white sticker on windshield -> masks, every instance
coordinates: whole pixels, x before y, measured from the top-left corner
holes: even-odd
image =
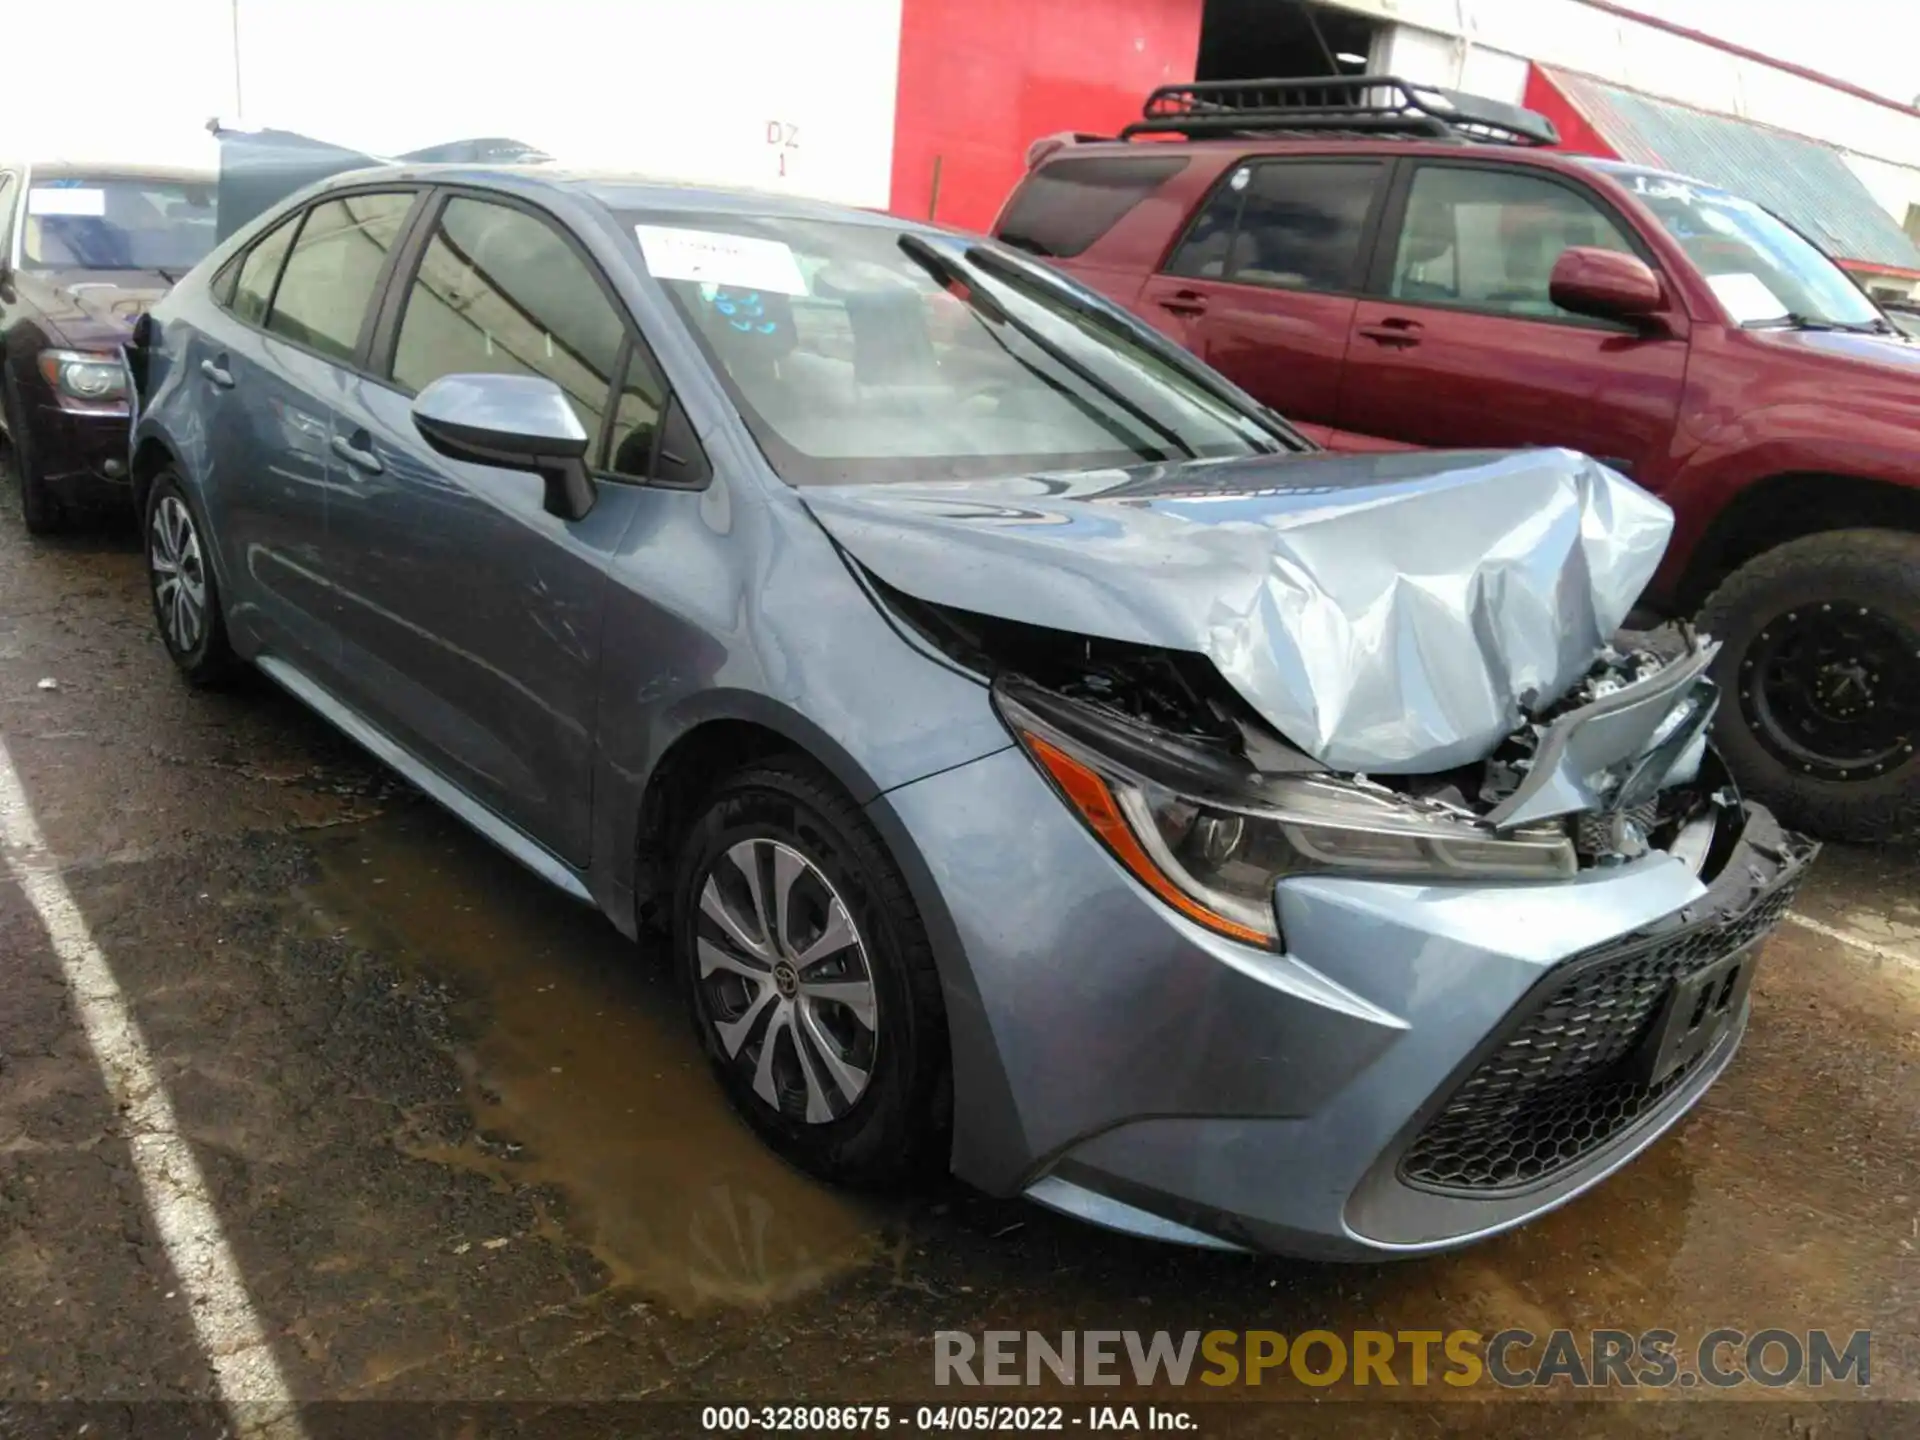
[[[808,287],[792,250],[785,242],[720,232],[636,224],[635,230],[649,272],[658,280],[690,281],[791,295],[805,295]]]
[[[1760,277],[1747,271],[1707,276],[1709,284],[1737,324],[1785,317],[1790,311]]]
[[[84,216],[99,217],[105,214],[106,195],[104,189],[87,187],[37,186],[30,190],[28,198],[28,211],[31,216]]]

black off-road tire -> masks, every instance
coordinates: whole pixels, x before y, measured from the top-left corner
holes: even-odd
[[[1856,779],[1825,778],[1790,764],[1760,739],[1743,701],[1743,668],[1757,639],[1783,616],[1822,605],[1866,607],[1920,637],[1920,535],[1895,531],[1863,529],[1822,533],[1791,541],[1760,555],[1726,578],[1705,604],[1698,619],[1701,629],[1724,645],[1714,671],[1724,693],[1715,726],[1718,743],[1742,790],[1766,803],[1785,823],[1824,839],[1874,843],[1920,835],[1920,744],[1889,763],[1884,773]],[[1920,653],[1906,657],[1913,669],[1884,683],[1897,686],[1920,670]]]
[[[151,484],[141,522],[142,550],[146,568],[150,600],[160,638],[181,675],[195,688],[221,688],[231,683],[246,667],[232,648],[224,620],[223,605],[210,554],[210,537],[201,511],[171,468],[161,471]],[[158,577],[155,572],[156,520],[169,500],[183,506],[192,523],[200,548],[205,599],[204,616],[196,641],[186,648],[178,643],[163,612]]]
[[[925,928],[900,870],[862,811],[821,768],[800,757],[783,757],[754,763],[720,780],[700,805],[681,846],[673,890],[673,954],[697,1035],[731,1104],[770,1147],[795,1166],[833,1182],[864,1188],[882,1188],[929,1181],[945,1171],[950,1159],[952,1102],[949,1045],[941,990]],[[720,1042],[701,975],[695,937],[713,932],[698,903],[707,878],[731,847],[762,838],[791,848],[817,869],[838,894],[863,944],[877,1002],[875,1061],[865,1090],[844,1113],[815,1124],[775,1107],[756,1093],[747,1062],[729,1057]],[[756,1047],[749,1030],[740,1055]]]
[[[33,535],[43,536],[61,533],[69,528],[70,517],[38,473],[32,436],[26,420],[25,408],[19,404],[11,378],[0,384],[0,401],[5,407],[10,449],[8,461],[19,495],[19,506],[25,528]]]

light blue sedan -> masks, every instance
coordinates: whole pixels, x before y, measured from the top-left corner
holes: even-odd
[[[794,200],[501,167],[394,166],[335,176],[281,201],[222,244],[143,323],[130,359],[139,398],[132,463],[160,636],[188,681],[208,685],[251,663],[539,874],[634,934],[665,930],[707,1055],[737,1109],[779,1153],[829,1179],[869,1185],[940,1170],[1119,1229],[1202,1245],[1364,1258],[1454,1245],[1520,1223],[1599,1181],[1673,1125],[1727,1065],[1747,1021],[1755,947],[1777,921],[1813,850],[1734,794],[1708,745],[1710,641],[1622,653],[1607,643],[1661,556],[1671,519],[1660,501],[1572,453],[1327,455],[1156,332],[1023,256],[921,225]]]

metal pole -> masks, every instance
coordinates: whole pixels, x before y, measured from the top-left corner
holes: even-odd
[[[242,95],[242,78],[240,32],[240,0],[230,0],[230,5],[233,69],[233,76],[235,92],[235,124],[240,127],[244,120],[244,107]]]

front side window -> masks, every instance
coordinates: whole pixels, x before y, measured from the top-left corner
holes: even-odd
[[[1021,183],[996,231],[1002,242],[1040,256],[1065,258],[1080,255],[1153,191],[1188,165],[1184,156],[1125,155],[1061,159],[1045,165]]]
[[[778,472],[793,484],[968,478],[1258,453],[1283,444],[1262,418],[1222,394],[1136,322],[1109,313],[1070,283],[991,248],[925,239],[879,223],[676,212],[622,217],[636,223],[647,263],[731,392],[745,421]]]
[[[27,191],[21,257],[27,269],[155,270],[172,280],[210,253],[216,241],[216,199],[214,182],[81,173],[42,174],[36,170]]]
[[[1651,171],[1609,167],[1699,267],[1735,322],[1743,325],[1796,324],[1882,330],[1888,327],[1875,305],[1838,266],[1808,240],[1755,203],[1727,191]]]
[[[356,194],[320,203],[308,211],[274,292],[265,328],[339,362],[351,362],[357,350],[360,333],[388,255],[398,239],[414,198],[410,192]]]
[[[1246,164],[1232,172],[1200,214],[1168,266],[1172,274],[1281,288],[1323,291],[1347,290],[1357,286],[1366,219],[1384,167],[1376,162],[1324,162],[1290,161]]]
[[[1395,256],[1391,294],[1401,300],[1457,305],[1524,318],[1578,319],[1553,303],[1550,294],[1551,273],[1562,252],[1574,246],[1633,252],[1619,225],[1590,201],[1563,184],[1509,171],[1426,165],[1415,172]]]
[[[415,393],[443,375],[462,373],[537,375],[553,381],[564,392],[589,436],[599,437],[627,331],[622,319],[589,266],[552,225],[518,208],[456,197],[445,206],[408,292],[396,341],[391,373],[396,382]],[[638,349],[616,404],[611,449],[621,473],[640,475],[660,409],[662,385]],[[640,469],[624,468],[641,455]]]

